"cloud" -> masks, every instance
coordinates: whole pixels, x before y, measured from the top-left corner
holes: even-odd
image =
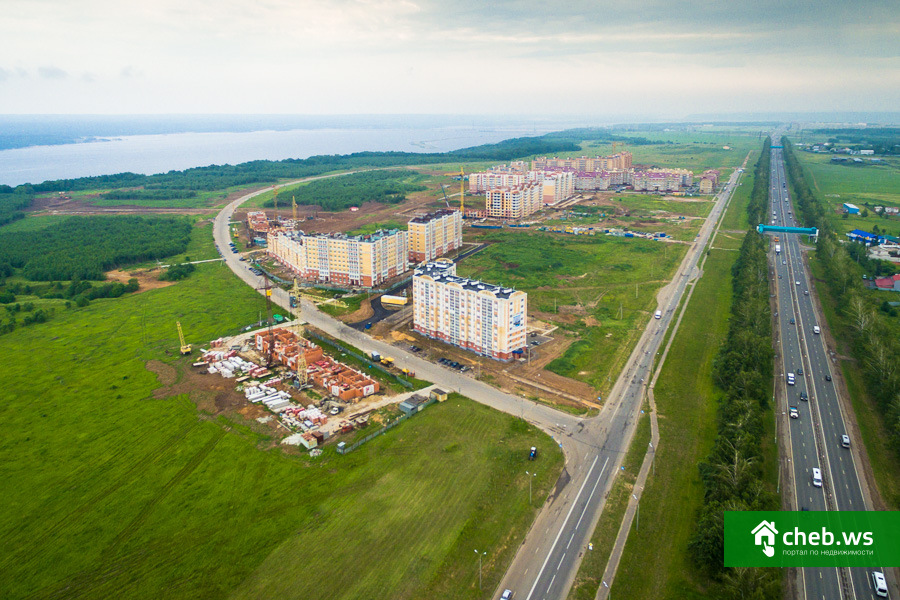
[[[126,65],[121,69],[119,73],[119,77],[123,79],[128,79],[136,77],[141,77],[144,72],[137,68],[132,65]]]
[[[0,68],[0,82],[2,82],[6,80],[11,76],[11,72],[1,67]]]
[[[43,79],[56,80],[60,80],[68,77],[68,73],[60,68],[53,66],[42,66],[38,68],[38,75]]]

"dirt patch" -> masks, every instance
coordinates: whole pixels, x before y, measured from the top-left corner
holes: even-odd
[[[140,270],[127,272],[120,270],[114,270],[106,272],[106,278],[110,281],[115,281],[127,284],[129,279],[133,278],[137,279],[140,287],[138,293],[173,285],[177,282],[160,281],[158,278],[159,271]]]
[[[371,306],[371,300],[368,298],[361,302],[359,309],[351,313],[338,317],[340,320],[346,323],[356,323],[374,316],[374,311]]]
[[[157,360],[147,361],[146,368],[157,376],[157,379],[162,386],[172,386],[177,380],[177,372],[175,368],[170,365]]]
[[[585,317],[584,322],[586,326],[593,327],[597,327],[601,325],[600,321],[595,318],[595,317],[589,315]]]
[[[415,342],[416,338],[413,337],[400,331],[391,331],[390,334],[394,341],[402,341]]]

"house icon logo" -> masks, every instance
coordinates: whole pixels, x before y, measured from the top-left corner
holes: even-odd
[[[770,558],[774,555],[774,547],[775,537],[778,533],[775,527],[774,521],[770,522],[763,520],[751,532],[754,536],[756,546],[763,546],[762,550],[765,555]]]

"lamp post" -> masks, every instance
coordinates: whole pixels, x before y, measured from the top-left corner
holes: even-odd
[[[532,503],[532,484],[533,478],[537,477],[536,476],[536,473],[530,473],[526,470],[526,475],[528,475],[529,487],[529,505],[533,504]]]
[[[482,558],[487,552],[480,552],[476,549],[473,551],[478,555],[479,561],[479,590],[483,589],[482,588]]]
[[[640,507],[639,500],[636,495],[632,494],[632,497],[637,501],[636,516],[636,531],[639,531],[639,509]]]

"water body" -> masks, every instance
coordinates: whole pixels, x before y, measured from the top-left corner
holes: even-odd
[[[127,135],[81,143],[34,146],[0,151],[0,184],[15,185],[61,179],[129,172],[151,174],[215,164],[235,164],[259,159],[278,160],[289,158],[306,158],[316,155],[345,154],[362,151],[442,152],[505,140],[514,137],[539,135],[575,126],[574,122],[538,123],[529,121],[491,126],[482,124],[429,126],[417,123],[415,127],[361,127],[356,123],[348,127],[317,128],[234,132],[197,132],[148,135]]]

